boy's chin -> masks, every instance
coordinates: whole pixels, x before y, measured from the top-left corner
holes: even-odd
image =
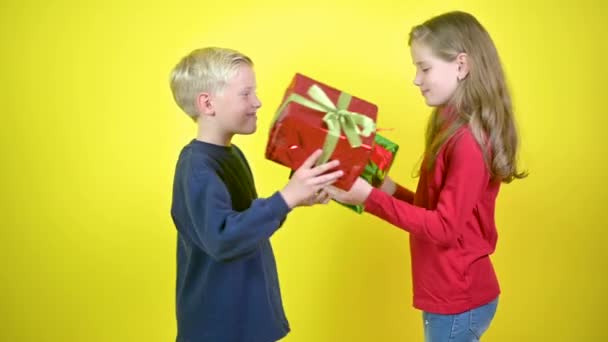
[[[238,134],[245,135],[250,135],[256,132],[257,130],[257,126],[252,126],[254,127],[247,127],[239,131]]]

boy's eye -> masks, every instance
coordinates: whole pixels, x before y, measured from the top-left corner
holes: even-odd
[[[425,73],[429,71],[431,69],[429,66],[428,68],[424,68],[423,67],[422,72],[426,72]]]

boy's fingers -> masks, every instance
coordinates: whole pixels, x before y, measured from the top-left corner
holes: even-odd
[[[321,175],[313,178],[311,184],[313,185],[317,185],[330,184],[334,182],[343,175],[342,171],[338,170],[331,173]]]
[[[338,179],[333,179],[330,181],[326,182],[322,184],[321,185],[322,188],[329,186],[330,186],[336,182],[337,180]]]
[[[327,192],[322,189],[318,191],[317,192],[315,196],[315,201],[318,203],[323,203],[326,199],[329,196]]]
[[[310,169],[314,166],[318,159],[321,155],[322,154],[322,150],[320,149],[318,149],[310,155],[304,162],[300,168],[300,169],[304,168],[305,169]]]
[[[330,197],[329,193],[325,192],[324,190],[322,193],[322,198],[321,203],[326,204],[329,202],[331,197]]]
[[[315,167],[311,170],[312,172],[311,174],[314,176],[322,174],[336,167],[340,164],[339,160],[334,160],[326,163]]]
[[[323,189],[333,198],[338,197],[340,194],[344,192],[344,191],[333,186],[327,186]]]

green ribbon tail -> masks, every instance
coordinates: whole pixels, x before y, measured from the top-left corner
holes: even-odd
[[[329,160],[335,149],[339,140],[340,136],[340,129],[339,124],[334,121],[326,121],[328,128],[328,133],[325,140],[324,144],[322,148],[322,153],[316,163],[317,166],[325,163]]]

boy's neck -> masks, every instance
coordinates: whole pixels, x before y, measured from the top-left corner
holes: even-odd
[[[203,124],[199,122],[198,125],[198,131],[197,135],[196,140],[216,145],[225,146],[231,146],[231,141],[233,134],[226,134],[219,131],[214,127],[208,124],[207,123]]]

